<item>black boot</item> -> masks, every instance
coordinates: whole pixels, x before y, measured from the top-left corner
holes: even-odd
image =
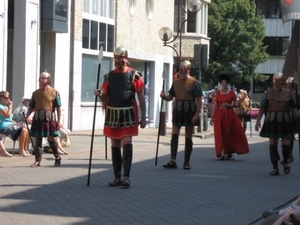
[[[130,187],[130,181],[129,179],[130,173],[132,162],[132,152],[133,154],[132,148],[132,144],[127,144],[123,146],[123,167],[124,171],[123,175],[122,186]]]
[[[40,163],[42,159],[42,152],[43,154],[42,145],[42,137],[37,137],[35,139],[34,152],[35,158],[35,162],[29,166],[31,167],[35,167],[40,166]]]
[[[171,161],[163,165],[164,168],[169,168],[173,169],[177,168],[176,159],[178,148],[178,143],[179,135],[175,134],[172,134],[170,150],[171,150]]]
[[[270,175],[279,175],[278,164],[279,158],[280,160],[280,155],[279,157],[277,146],[273,145],[269,145],[269,150],[271,162],[273,166],[273,170],[270,173]]]
[[[111,147],[112,161],[113,168],[114,172],[115,179],[111,182],[109,182],[109,186],[120,186],[121,184],[121,176],[122,162],[122,158],[120,148],[116,147]]]
[[[290,145],[286,146],[288,145],[282,145],[282,151],[283,159],[283,163],[282,161],[284,172],[285,174],[289,174],[290,172],[290,167],[288,163],[289,163],[289,159],[291,152],[291,147]]]
[[[193,148],[193,143],[191,138],[186,138],[185,141],[185,146],[184,161],[184,165],[183,165],[184,167],[183,168],[187,170],[191,169],[190,168],[190,166],[189,162],[190,158]]]
[[[58,153],[58,151],[57,144],[55,140],[51,141],[48,140],[48,142],[55,158],[55,161],[54,166],[60,166],[61,164],[61,158]]]

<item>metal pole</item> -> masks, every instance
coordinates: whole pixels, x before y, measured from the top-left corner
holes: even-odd
[[[200,60],[199,65],[198,76],[199,76],[198,78],[201,85],[202,73],[201,75],[202,61],[202,44],[200,43],[199,53],[200,57],[199,56]],[[203,114],[203,105],[202,105],[200,114],[199,119],[198,133],[199,132],[203,131],[202,130],[201,126],[202,126],[201,118]]]

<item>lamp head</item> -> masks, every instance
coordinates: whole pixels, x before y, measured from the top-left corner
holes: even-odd
[[[188,11],[196,13],[200,11],[202,7],[203,4],[201,0],[188,0],[187,3],[187,5]]]
[[[160,29],[159,32],[159,36],[161,40],[166,42],[167,41],[168,41],[172,38],[173,34],[171,29],[167,27],[164,27]]]

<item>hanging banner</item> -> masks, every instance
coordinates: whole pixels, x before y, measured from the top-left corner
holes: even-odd
[[[280,0],[281,7],[282,19],[283,23],[284,23],[291,20],[300,20],[300,1],[298,0]]]

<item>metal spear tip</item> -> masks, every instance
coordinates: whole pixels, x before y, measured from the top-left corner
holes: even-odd
[[[99,51],[98,58],[100,64],[103,58],[103,46],[101,46]]]
[[[162,72],[162,78],[165,79],[167,77],[165,69],[165,67]]]

